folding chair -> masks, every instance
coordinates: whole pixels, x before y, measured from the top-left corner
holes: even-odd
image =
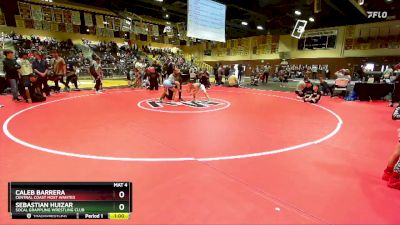
[[[347,88],[350,82],[350,80],[343,78],[339,78],[335,80],[335,86],[331,97],[336,96],[336,92],[337,94],[338,92],[345,96],[347,95]]]

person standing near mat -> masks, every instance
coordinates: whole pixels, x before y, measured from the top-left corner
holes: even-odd
[[[29,88],[31,83],[30,79],[33,74],[32,64],[29,60],[27,52],[23,52],[19,53],[19,59],[17,59],[17,63],[22,67],[19,70],[20,77],[20,81],[19,85],[20,93],[24,93],[22,95],[25,100],[30,103],[32,102],[28,88]]]
[[[37,76],[37,85],[41,92],[46,94],[46,96],[50,96],[50,88],[48,84],[47,74],[48,72],[48,64],[45,58],[46,57],[44,53],[40,54],[39,52],[35,52],[34,55],[35,55],[35,59],[32,64],[32,67],[34,71]]]
[[[189,82],[188,87],[188,92],[192,97],[193,95],[193,102],[194,100],[195,102],[197,93],[201,90],[204,94],[209,102],[210,98],[204,85],[199,83]]]
[[[14,57],[14,52],[10,50],[5,50],[3,53],[6,58],[4,59],[3,64],[3,69],[5,73],[5,77],[8,81],[10,85],[13,98],[14,101],[20,102],[22,101],[19,97],[18,87],[19,85],[19,71],[18,71],[21,67],[16,61]]]
[[[95,81],[95,86],[94,86],[96,94],[97,93],[102,93],[101,86],[102,88],[102,84],[103,72],[101,67],[100,58],[94,55],[91,57],[93,58],[92,63],[90,67],[90,72],[93,77]]]
[[[51,62],[52,67],[54,72],[55,80],[54,80],[56,91],[57,92],[59,92],[60,89],[59,84],[59,80],[64,86],[64,90],[68,90],[69,89],[68,85],[64,82],[64,77],[66,74],[67,73],[66,64],[63,58],[59,56],[59,54],[57,50],[54,50],[52,53],[53,58]]]

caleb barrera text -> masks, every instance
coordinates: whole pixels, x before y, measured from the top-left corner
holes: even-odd
[[[37,199],[48,200],[60,200],[58,199],[67,200],[74,200],[75,196],[67,196],[64,190],[16,190],[15,193],[15,199],[20,200],[33,200]]]

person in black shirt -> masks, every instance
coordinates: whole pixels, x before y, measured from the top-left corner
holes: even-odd
[[[303,90],[302,91],[303,95],[311,95],[313,92],[313,84],[308,80],[305,81],[305,86]]]
[[[332,92],[331,88],[327,82],[321,77],[319,79],[320,81],[321,93],[325,95],[325,94],[329,96],[332,96]]]
[[[69,85],[70,82],[74,84],[75,90],[75,91],[79,91],[80,89],[78,87],[78,76],[76,75],[76,71],[75,62],[71,61],[68,61],[66,67],[67,65],[67,70],[66,77],[67,75],[66,82],[66,88],[67,86],[69,91],[69,88],[70,90]]]
[[[40,90],[41,94],[42,93],[44,92],[48,97],[50,94],[50,88],[47,82],[48,82],[47,74],[48,72],[48,64],[46,60],[46,55],[44,54],[40,54],[39,52],[35,52],[34,55],[35,55],[35,59],[32,64],[33,72],[34,70],[35,75],[37,75],[37,85]]]
[[[321,98],[322,95],[319,89],[319,85],[314,85],[313,88],[313,92],[310,94],[306,94],[304,98],[304,102],[308,102],[316,104],[317,103],[318,103]]]
[[[238,67],[238,75],[239,83],[241,83],[242,77],[244,73],[244,68],[242,64],[239,64]]]
[[[13,97],[13,100],[20,102],[22,101],[18,96],[18,92],[19,80],[20,76],[18,70],[22,67],[15,60],[13,51],[9,50],[6,50],[3,52],[6,58],[4,59],[3,64],[3,68],[6,75],[6,79],[8,80],[10,84]]]

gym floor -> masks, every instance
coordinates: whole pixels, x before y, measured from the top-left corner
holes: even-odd
[[[86,91],[55,94],[44,103],[32,104],[11,102],[11,96],[0,96],[0,102],[6,106],[0,110],[2,129],[0,140],[0,224],[110,224],[110,221],[71,221],[51,220],[33,221],[11,220],[7,212],[7,182],[12,181],[132,181],[134,186],[133,213],[130,221],[114,222],[120,224],[399,224],[400,192],[387,187],[381,176],[388,157],[396,145],[398,124],[391,120],[392,109],[384,101],[368,102],[347,102],[337,98],[323,98],[318,105],[307,104],[296,99],[294,93],[240,88],[212,87],[209,92],[212,104],[200,104],[199,108],[188,104],[154,106],[149,103],[159,97],[162,92],[139,89],[110,89],[101,95]]]

